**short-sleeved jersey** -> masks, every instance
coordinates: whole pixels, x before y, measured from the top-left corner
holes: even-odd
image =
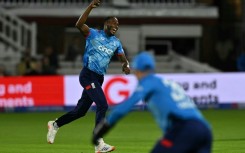
[[[98,30],[90,28],[89,30],[89,34],[86,39],[86,44],[85,51],[83,59],[83,63],[85,67],[86,67],[92,71],[97,73],[103,76],[106,72],[106,68],[107,69],[110,62],[111,57],[115,54],[124,54],[124,50],[123,49],[120,41],[114,36],[107,36],[104,30]]]
[[[150,74],[140,80],[136,89],[132,95],[126,101],[119,105],[114,108],[111,113],[107,118],[108,123],[111,125],[115,124],[117,120],[129,112],[134,105],[141,100],[145,101],[149,109],[152,113],[156,121],[164,133],[170,127],[173,120],[173,116],[179,119],[185,120],[190,119],[196,119],[202,121],[206,124],[208,123],[205,120],[202,115],[196,107],[194,103],[185,93],[181,86],[174,82],[169,80],[158,77],[153,74]]]

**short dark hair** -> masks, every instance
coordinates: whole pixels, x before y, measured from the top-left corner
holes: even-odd
[[[114,16],[109,16],[104,19],[104,23],[108,21],[113,18],[117,18]]]

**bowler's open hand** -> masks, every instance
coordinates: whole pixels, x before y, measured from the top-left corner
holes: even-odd
[[[92,8],[95,8],[99,6],[100,4],[100,0],[93,0],[91,3]]]
[[[122,65],[122,70],[126,75],[129,74],[130,74],[130,69],[129,64],[125,63]]]

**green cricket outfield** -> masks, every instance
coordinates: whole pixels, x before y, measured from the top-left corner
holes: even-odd
[[[0,113],[0,153],[94,153],[94,148],[91,144],[91,136],[94,124],[94,119],[95,115],[94,112],[90,112],[83,118],[77,120],[61,128],[56,137],[55,143],[51,145],[46,142],[47,126],[47,122],[51,119],[55,119],[65,112],[44,112],[40,113]],[[105,138],[106,142],[117,147],[116,148],[115,153],[148,153],[155,143],[157,139],[161,137],[161,132],[155,123],[151,115],[148,111],[134,111],[120,121]],[[203,113],[212,126],[214,136],[213,149],[213,153],[245,153],[245,110],[202,110]]]

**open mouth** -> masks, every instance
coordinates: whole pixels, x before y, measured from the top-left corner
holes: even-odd
[[[116,34],[117,28],[112,28],[111,31],[114,35],[115,32]]]

